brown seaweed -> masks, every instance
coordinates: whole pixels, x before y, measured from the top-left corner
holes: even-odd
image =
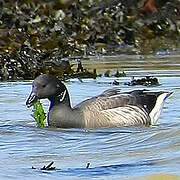
[[[51,73],[58,76],[71,75],[72,71],[71,66],[65,65],[68,69],[63,69],[63,64],[57,66],[56,59],[70,58],[78,56],[82,57],[108,55],[116,55],[124,53],[129,54],[152,54],[162,49],[166,51],[170,51],[179,47],[180,38],[179,33],[180,2],[177,0],[132,0],[115,0],[111,1],[105,0],[90,0],[74,1],[70,0],[52,1],[31,1],[6,0],[0,2],[0,81],[11,80],[33,79],[41,73]],[[85,76],[90,76],[80,68],[78,72],[83,72]],[[46,62],[53,62],[52,65],[45,65]]]

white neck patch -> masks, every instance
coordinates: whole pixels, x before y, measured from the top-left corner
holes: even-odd
[[[63,102],[64,99],[66,94],[66,90],[59,95],[57,96],[60,97],[60,102]]]

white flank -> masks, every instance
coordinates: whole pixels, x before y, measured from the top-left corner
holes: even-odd
[[[165,100],[170,94],[171,93],[166,92],[158,96],[157,101],[156,99],[156,103],[154,107],[150,113],[149,115],[151,119],[151,125],[155,125],[156,124],[162,110]]]

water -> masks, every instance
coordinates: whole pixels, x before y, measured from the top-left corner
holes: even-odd
[[[36,127],[36,123],[30,115],[32,110],[25,107],[25,101],[31,89],[31,81],[17,82],[6,82],[0,83],[0,164],[0,179],[19,179],[35,179],[79,179],[127,179],[151,178],[155,174],[160,174],[158,179],[171,176],[165,179],[180,179],[180,116],[179,112],[180,102],[180,74],[178,68],[175,70],[145,70],[141,69],[128,70],[128,76],[121,78],[107,78],[101,77],[96,80],[86,79],[80,82],[77,78],[66,82],[72,98],[73,105],[85,99],[96,95],[109,88],[115,87],[112,83],[115,80],[119,81],[122,91],[143,88],[142,86],[130,87],[124,85],[124,82],[130,81],[130,75],[141,76],[152,74],[157,76],[161,85],[154,87],[147,87],[148,89],[159,90],[166,89],[174,92],[172,96],[167,100],[157,126],[151,127],[124,127],[114,128],[92,129],[88,130],[80,129],[41,129]],[[52,165],[58,169],[55,171],[44,171],[38,170],[43,166],[48,164],[52,161],[56,162]],[[46,110],[48,106],[47,100],[42,101]],[[90,168],[86,169],[87,163],[90,163]],[[38,168],[33,170],[31,166]]]

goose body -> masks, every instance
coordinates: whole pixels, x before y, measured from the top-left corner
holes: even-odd
[[[70,98],[68,91],[66,87],[58,78],[48,75],[43,74],[37,77],[34,81],[32,87],[32,91],[27,100],[26,104],[29,105],[36,101],[39,99],[49,98],[50,102],[50,106],[48,114],[48,125],[53,127],[70,128],[91,128],[110,127],[140,125],[152,125],[156,124],[161,112],[164,103],[166,99],[173,92],[161,91],[155,92],[144,90],[136,90],[129,92],[120,92],[119,89],[112,89],[108,90],[97,96],[91,98],[82,102],[74,107],[71,107]]]

